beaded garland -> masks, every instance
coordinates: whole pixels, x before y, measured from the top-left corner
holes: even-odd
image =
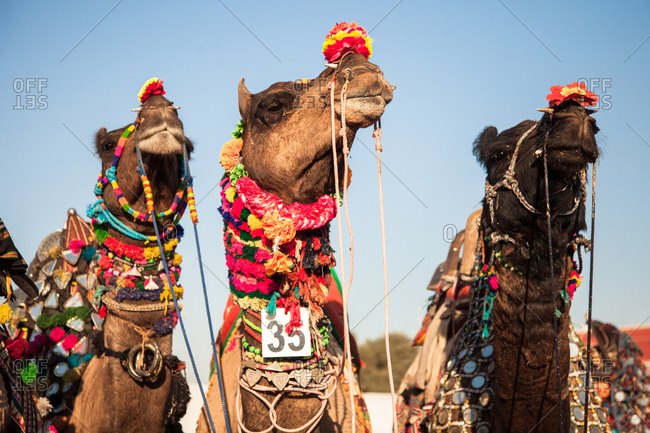
[[[138,212],[131,207],[127,201],[117,182],[116,174],[118,164],[129,136],[136,128],[136,124],[131,124],[124,132],[120,138],[116,147],[111,167],[106,170],[106,174],[100,173],[95,188],[95,194],[105,210],[105,206],[102,197],[105,187],[110,183],[118,201],[123,210],[134,218],[144,222],[151,222],[151,212],[153,209],[153,194],[151,190],[150,182],[145,174],[141,174],[141,180],[145,194],[145,199],[149,213]],[[181,182],[176,193],[172,204],[168,210],[156,214],[156,218],[160,220],[178,211],[177,220],[180,220],[187,202],[183,201],[187,188],[187,186],[183,179],[185,178],[183,159],[181,156]],[[179,203],[181,206],[179,210]]]

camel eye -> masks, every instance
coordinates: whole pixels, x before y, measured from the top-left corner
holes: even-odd
[[[495,154],[494,154],[492,158],[495,160],[499,160],[504,159],[507,155],[505,151],[499,151]]]
[[[283,107],[280,103],[276,102],[272,102],[267,108],[268,111],[272,113],[276,113],[282,110],[283,108]]]
[[[116,145],[116,143],[112,141],[104,141],[101,146],[102,150],[105,151],[109,151],[114,149]]]

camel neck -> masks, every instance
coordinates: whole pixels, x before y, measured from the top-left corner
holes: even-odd
[[[554,304],[552,296],[554,292],[549,279],[527,278],[525,268],[522,275],[516,270],[507,269],[500,261],[495,261],[494,269],[499,283],[498,295],[494,299],[491,315],[495,353],[495,392],[497,396],[495,411],[496,424],[504,431],[520,431],[522,409],[532,408],[536,421],[544,425],[539,431],[559,431],[558,414],[550,415],[558,401],[558,394],[562,395],[563,413],[568,413],[568,402],[569,344],[567,337],[570,324],[569,310],[570,298],[559,295]],[[562,270],[556,277],[555,293],[565,293],[572,276],[572,263],[570,257],[564,256]],[[557,390],[554,323],[556,315],[559,346],[560,374],[562,389]]]

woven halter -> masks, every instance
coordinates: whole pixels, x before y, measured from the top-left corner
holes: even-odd
[[[517,179],[515,177],[515,167],[517,163],[518,153],[523,142],[532,131],[539,126],[539,122],[532,126],[521,136],[516,145],[507,170],[503,178],[493,185],[486,178],[485,189],[485,196],[489,207],[490,217],[490,222],[493,223],[495,219],[495,204],[496,198],[500,189],[506,189],[512,191],[522,206],[531,213],[540,215],[543,214],[527,201],[524,195],[519,187]],[[565,216],[573,214],[578,208],[581,201],[580,197],[576,197],[573,206],[570,210],[559,214]],[[581,197],[586,199],[586,181],[584,169],[581,173]]]

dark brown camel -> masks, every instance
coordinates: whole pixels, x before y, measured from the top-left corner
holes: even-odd
[[[554,305],[550,277],[543,157],[543,145],[547,148],[548,162],[552,242],[558,322],[561,398],[565,432],[581,425],[585,417],[578,399],[579,342],[570,329],[568,285],[572,285],[573,255],[580,242],[576,235],[585,229],[585,216],[583,180],[587,165],[597,160],[598,152],[595,136],[598,130],[590,111],[571,100],[545,110],[540,122],[526,121],[499,134],[494,126],[486,128],[475,141],[474,153],[487,171],[486,196],[479,226],[479,247],[468,311],[463,317],[467,322],[458,335],[448,334],[455,342],[438,388],[431,401],[436,403],[425,416],[424,425],[430,432],[464,431],[489,432],[560,432],[558,385],[554,352]],[[605,432],[606,424],[598,420],[591,404],[588,413],[591,424]],[[401,396],[408,402],[414,390],[410,390]],[[475,252],[464,250],[463,261]],[[593,406],[601,404],[597,397],[591,397]],[[495,188],[504,179],[507,187]]]
[[[514,192],[501,190],[495,198],[494,217],[490,216],[489,200],[485,200],[482,218],[482,233],[489,235],[496,233],[510,236],[513,242],[485,244],[484,257],[490,257],[494,250],[498,258],[494,264],[499,281],[499,294],[495,298],[492,312],[495,359],[495,406],[493,412],[494,431],[523,432],[560,432],[553,329],[554,314],[548,250],[548,234],[544,214],[533,213],[522,205]],[[570,101],[543,116],[535,130],[522,142],[516,168],[519,186],[526,200],[536,209],[545,210],[544,173],[540,149],[545,139],[548,153],[550,205],[552,221],[551,235],[554,257],[553,269],[558,293],[566,288],[572,270],[571,247],[575,234],[585,229],[585,208],[582,202],[581,173],[599,156],[595,136],[598,130],[589,112],[574,102]],[[527,121],[498,135],[495,127],[486,128],[475,143],[475,154],[487,171],[487,181],[493,186],[505,175],[517,141],[535,122]],[[569,344],[569,305],[558,296],[554,302],[561,314],[558,320],[559,350],[562,404],[565,431],[569,431],[569,400],[568,396]]]
[[[286,204],[312,204],[335,192],[332,145],[331,109],[329,83],[335,86],[335,126],[339,173],[343,180],[342,136],[337,134],[341,127],[340,95],[342,87],[347,85],[346,128],[347,141],[351,143],[358,129],[372,125],[383,114],[386,104],[392,100],[392,87],[386,82],[380,69],[359,53],[351,53],[344,56],[335,69],[327,68],[316,79],[297,82],[280,82],[257,94],[251,94],[241,80],[239,87],[239,109],[243,122],[242,163],[249,175],[265,193],[272,193]],[[329,330],[329,342],[321,368],[310,370],[313,378],[320,372],[335,368],[337,373],[326,392],[333,392],[322,417],[317,414],[322,406],[320,398],[299,392],[284,393],[277,406],[277,425],[285,429],[296,429],[307,424],[301,431],[351,431],[353,418],[360,432],[369,427],[361,409],[363,403],[356,379],[352,378],[351,383],[343,383],[341,341]],[[269,408],[248,390],[241,387],[240,374],[245,385],[257,374],[255,365],[242,349],[242,341],[246,349],[261,347],[239,317],[239,326],[230,336],[219,340],[220,347],[224,352],[221,359],[231,426],[234,432],[238,427],[238,413],[246,429],[254,431],[283,431],[272,426],[269,417]],[[305,247],[296,254],[309,255],[303,251],[316,251],[316,256],[328,263],[330,254],[328,228],[328,223],[318,230],[297,230],[294,240]],[[218,431],[224,431],[224,420],[219,391],[213,374],[208,397],[208,403]],[[305,287],[317,291],[316,274],[330,287],[329,265],[319,265],[306,271],[309,281]],[[244,308],[243,321],[259,327],[260,321],[252,306],[249,310],[240,298],[240,306]],[[237,205],[226,202],[232,198],[226,188],[224,195],[224,219],[230,220]],[[276,274],[274,282],[281,287],[291,281],[292,276]],[[309,303],[309,315],[315,317],[323,303]],[[198,432],[208,432],[205,413],[199,419]],[[270,402],[280,391],[276,390],[260,393]],[[350,388],[356,396],[356,408],[349,408]],[[274,374],[266,372],[259,384],[272,386],[268,379]],[[312,329],[312,338],[318,346],[318,329]],[[256,362],[268,365],[274,360],[256,358]],[[297,359],[308,365],[314,356]],[[237,392],[241,393],[241,412],[238,407]],[[300,370],[291,370],[291,377],[298,377]],[[307,379],[308,387],[318,383]],[[237,192],[243,182],[241,178],[237,183]],[[313,419],[318,425],[308,423]],[[227,237],[227,248],[231,238]]]
[[[27,329],[26,340],[34,340],[39,333],[42,345],[30,351],[29,356],[47,359],[47,368],[40,372],[46,387],[35,387],[39,397],[39,409],[44,416],[45,425],[52,425],[60,432],[163,432],[183,416],[189,391],[180,372],[183,366],[172,354],[172,331],[175,320],[173,303],[169,303],[169,289],[161,276],[162,262],[155,241],[146,241],[141,238],[155,236],[151,221],[136,221],[119,202],[110,181],[98,193],[102,199],[90,207],[89,216],[93,217],[94,229],[71,209],[65,228],[49,236],[41,245],[29,269],[40,290],[39,298],[17,306],[16,315],[25,319],[19,326]],[[180,185],[183,144],[190,153],[193,145],[185,135],[176,109],[161,89],[143,102],[136,121],[137,127],[125,140],[122,154],[117,163],[115,178],[124,197],[132,209],[143,214],[148,214],[144,187],[137,169],[136,139],[141,151],[143,165],[151,186],[154,207],[157,214],[170,208]],[[127,126],[110,132],[101,127],[96,136],[96,151],[102,163],[102,173],[107,173]],[[174,227],[175,211],[156,221],[164,237],[165,253],[175,281],[180,276],[180,257],[174,254],[178,231],[164,229]],[[109,224],[101,206],[101,200],[119,223]],[[71,321],[55,323],[60,312],[73,317]],[[78,341],[78,345],[70,349],[65,344]],[[183,195],[177,211],[188,198]]]

